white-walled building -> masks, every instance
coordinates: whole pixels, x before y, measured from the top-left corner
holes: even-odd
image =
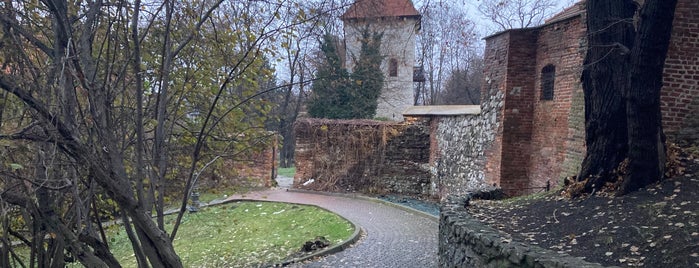
[[[378,104],[376,117],[397,121],[403,121],[402,113],[414,104],[413,74],[415,65],[415,58],[416,36],[420,28],[420,22],[421,16],[410,0],[357,0],[341,17],[344,24],[345,43],[346,49],[345,65],[349,70],[353,70],[354,64],[352,55],[359,57],[361,45],[362,31],[368,27],[369,31],[383,34],[381,42],[381,53],[384,58],[381,65],[384,75],[384,84]]]

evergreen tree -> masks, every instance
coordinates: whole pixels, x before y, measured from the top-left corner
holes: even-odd
[[[321,118],[342,119],[373,118],[376,112],[379,97],[384,81],[384,76],[380,67],[383,58],[380,54],[380,43],[382,35],[375,33],[371,34],[369,30],[365,29],[362,34],[361,47],[359,58],[354,58],[355,65],[354,72],[350,75],[348,71],[342,67],[341,59],[334,39],[331,35],[326,34],[320,44],[323,55],[323,62],[317,67],[316,80],[313,84],[312,89],[313,93],[308,103],[308,112],[312,117]]]
[[[353,93],[353,114],[355,118],[373,118],[376,113],[379,98],[384,80],[384,75],[381,69],[381,63],[384,57],[380,53],[380,47],[382,34],[376,33],[371,34],[367,27],[362,33],[361,47],[359,59],[355,59],[355,68],[351,76]]]
[[[350,112],[351,100],[349,89],[349,74],[347,70],[342,67],[341,59],[338,53],[336,43],[332,35],[325,34],[320,44],[323,55],[323,61],[318,67],[316,75],[316,79],[312,86],[312,95],[308,104],[308,113],[313,117],[320,118],[343,119],[353,118]]]

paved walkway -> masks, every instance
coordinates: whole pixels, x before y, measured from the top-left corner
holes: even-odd
[[[328,195],[293,192],[280,189],[249,193],[243,196],[237,195],[228,199],[243,199],[277,201],[316,205],[337,213],[359,225],[367,235],[351,247],[341,252],[327,256],[317,261],[291,265],[290,267],[436,267],[438,262],[437,253],[438,246],[437,241],[438,223],[435,219],[404,210],[376,201]]]

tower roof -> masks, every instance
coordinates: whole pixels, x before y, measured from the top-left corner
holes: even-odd
[[[342,20],[355,19],[387,18],[388,17],[420,17],[419,13],[415,8],[411,0],[356,0],[344,14],[340,17]]]

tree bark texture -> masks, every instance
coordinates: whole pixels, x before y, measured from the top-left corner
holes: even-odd
[[[582,165],[578,179],[582,181],[587,180],[584,192],[590,192],[603,186],[613,171],[626,156],[627,148],[627,130],[626,105],[623,94],[629,71],[629,48],[633,45],[634,31],[632,22],[635,10],[635,3],[631,0],[619,0],[615,1],[599,0],[588,0],[587,5],[588,48],[582,75],[582,81],[585,98],[585,109],[587,153]]]
[[[578,179],[586,182],[582,192],[591,192],[603,186],[608,182],[616,182],[622,179],[617,195],[623,195],[657,181],[663,177],[665,161],[665,150],[661,119],[660,102],[664,64],[669,45],[677,0],[645,0],[637,17],[634,17],[636,9],[634,1],[628,0],[619,1],[587,0],[588,47],[582,79],[585,96],[587,153]]]
[[[640,12],[639,28],[634,47],[631,51],[631,70],[628,83],[627,100],[628,142],[629,146],[628,157],[629,161],[628,174],[625,178],[618,193],[623,194],[639,189],[662,178],[666,159],[665,155],[664,136],[662,130],[660,104],[660,93],[663,83],[663,70],[671,36],[672,26],[677,0],[646,0]]]

